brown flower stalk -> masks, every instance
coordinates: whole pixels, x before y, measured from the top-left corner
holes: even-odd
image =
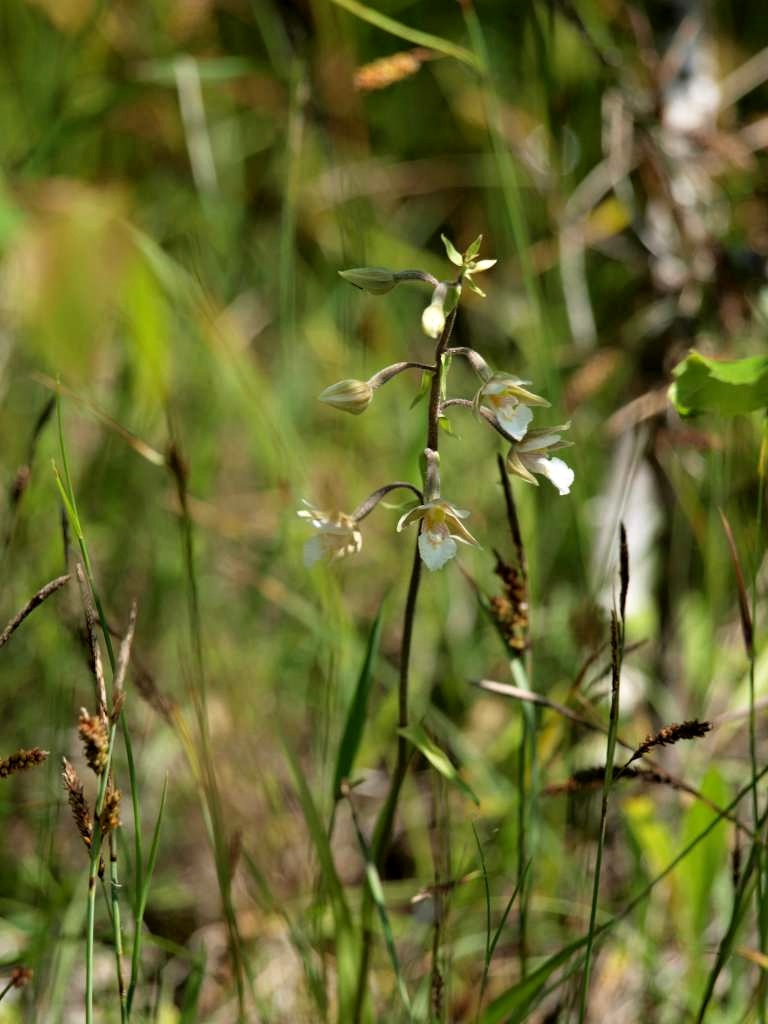
[[[107,705],[106,684],[100,646],[98,641],[97,630],[97,614],[93,602],[90,587],[86,579],[83,568],[79,563],[76,567],[76,573],[84,609],[91,670],[94,677],[98,713],[106,725],[107,715]]]
[[[545,795],[556,795],[602,789],[605,773],[605,765],[600,765],[595,767],[582,769],[575,772],[565,782],[550,785],[544,789]],[[677,780],[663,772],[654,769],[644,768],[620,768],[614,765],[613,774],[613,782],[624,780],[638,780],[650,784],[665,785],[675,789],[687,789],[680,785]]]
[[[93,834],[93,825],[87,802],[84,795],[83,786],[73,766],[67,759],[63,757],[62,761],[63,765],[62,778],[68,794],[68,800],[76,827],[86,846],[90,848]]]
[[[103,807],[99,819],[99,825],[101,832],[105,835],[120,827],[121,823],[119,814],[120,810],[121,796],[121,792],[110,783],[105,795]]]
[[[699,722],[698,718],[681,723],[677,723],[664,727],[655,736],[648,735],[638,748],[634,752],[628,761],[627,765],[638,759],[655,747],[671,745],[683,740],[690,740],[704,737],[712,728],[712,724],[708,721]]]
[[[48,752],[36,747],[29,750],[20,749],[6,758],[0,759],[0,778],[5,778],[13,774],[41,764],[48,758]]]
[[[78,731],[83,744],[84,754],[89,767],[99,776],[103,773],[108,763],[109,757],[109,740],[108,729],[105,721],[101,715],[90,715],[86,709],[82,708],[80,712]]]
[[[503,594],[490,598],[489,605],[490,614],[508,648],[516,652],[523,652],[528,647],[529,610],[525,575],[519,569],[504,561],[496,551],[496,560],[495,573],[503,582]]]
[[[0,649],[4,646],[22,623],[38,606],[67,583],[70,579],[70,575],[64,575],[49,582],[38,591],[6,626],[0,634]]]

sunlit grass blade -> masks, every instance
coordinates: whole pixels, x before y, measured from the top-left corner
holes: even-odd
[[[535,1000],[555,971],[568,962],[574,954],[586,946],[588,939],[586,935],[566,946],[548,959],[539,967],[528,974],[491,1003],[480,1019],[480,1024],[516,1024],[524,1019],[534,1004]]]
[[[481,802],[468,784],[463,779],[445,752],[438,747],[419,723],[398,729],[399,734],[409,741],[445,779],[457,787],[477,805]]]
[[[199,1018],[199,1004],[202,991],[203,981],[205,977],[206,959],[205,951],[201,950],[200,954],[195,960],[186,982],[180,1012],[179,1024],[198,1024]]]
[[[339,746],[333,782],[333,799],[338,800],[341,795],[341,785],[344,779],[349,779],[366,724],[368,703],[373,677],[373,672],[380,641],[383,611],[382,604],[372,625],[363,662],[349,709]]]
[[[323,826],[320,814],[297,758],[287,743],[283,740],[283,748],[292,776],[304,819],[319,863],[324,889],[328,897],[333,915],[336,943],[336,962],[338,977],[338,1024],[346,1024],[352,1017],[357,971],[357,945],[350,910],[335,866],[328,836]]]
[[[412,1012],[411,1002],[399,960],[385,900],[384,891],[379,872],[372,858],[370,848],[363,835],[349,790],[347,790],[348,802],[357,839],[364,859],[367,885],[378,913],[387,950],[395,977],[396,987],[410,1020]]]
[[[388,33],[415,45],[425,47],[454,58],[476,70],[480,63],[472,52],[465,48],[433,34],[414,29],[376,10],[372,7],[357,0],[330,0],[335,4],[364,21]]]
[[[127,1001],[127,1011],[130,1016],[139,974],[143,929],[143,920],[159,849],[160,832],[165,808],[168,784],[167,775],[163,783],[159,807],[148,855],[146,869],[141,872],[137,865],[136,875],[141,878],[141,883],[135,899],[134,916],[134,932],[130,979],[128,988]],[[135,822],[136,828],[140,832],[140,822]]]

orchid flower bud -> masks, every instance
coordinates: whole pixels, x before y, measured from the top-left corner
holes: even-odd
[[[368,267],[339,271],[339,275],[357,288],[373,294],[385,294],[394,288],[398,282],[398,278],[394,272],[384,268]]]
[[[438,338],[445,326],[446,315],[445,306],[448,285],[442,281],[434,290],[430,304],[422,313],[422,327],[427,337]]]
[[[368,407],[373,397],[373,389],[369,382],[352,379],[345,379],[334,384],[322,391],[318,397],[319,400],[340,410],[356,415],[363,413]]]

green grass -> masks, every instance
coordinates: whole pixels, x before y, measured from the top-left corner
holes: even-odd
[[[9,0],[0,9],[0,492],[0,629],[47,583],[82,563],[111,703],[133,601],[138,609],[121,712],[110,724],[110,766],[122,794],[122,827],[104,843],[97,824],[89,851],[73,826],[60,774],[63,755],[76,765],[92,813],[105,800],[107,775],[88,774],[77,733],[78,709],[95,710],[81,596],[74,578],[32,612],[1,646],[0,758],[36,746],[50,752],[46,764],[0,781],[0,1023],[89,1021],[176,1024],[209,1021],[468,1022],[633,1020],[738,1022],[766,1020],[768,919],[766,857],[765,425],[761,410],[680,420],[665,397],[673,367],[691,347],[720,360],[763,355],[766,324],[765,157],[754,125],[767,113],[759,63],[743,96],[731,74],[757,53],[768,29],[764,4],[713,2],[701,35],[678,32],[668,4],[527,0],[515,5],[402,0],[214,3]],[[498,475],[499,437],[461,407],[447,409],[452,431],[439,430],[442,486],[482,545],[408,585],[416,527],[394,531],[413,496],[394,489],[365,520],[360,554],[306,570],[301,501],[349,513],[376,489],[396,480],[421,488],[428,402],[412,369],[382,387],[363,416],[345,416],[315,399],[326,386],[404,360],[429,364],[436,346],[418,326],[431,290],[412,280],[378,297],[351,288],[336,272],[366,265],[453,275],[439,236],[463,249],[482,231],[484,300],[464,288],[450,345],[478,348],[492,368],[520,376],[553,404],[536,423],[571,421],[572,494]],[[679,59],[706,76],[709,53],[726,100],[716,128],[673,138],[660,117]],[[494,553],[522,572],[529,648],[511,650],[488,608],[502,590]],[[621,604],[618,527],[627,526],[631,579],[611,702],[610,611]],[[694,718],[715,724],[705,737],[651,750],[614,776],[647,735]],[[449,395],[471,400],[478,384],[463,358],[450,360]],[[514,699],[474,685],[482,679],[516,686]],[[590,786],[551,789],[595,767]],[[23,987],[7,986],[19,965],[35,972]],[[356,88],[360,67],[382,88]]]

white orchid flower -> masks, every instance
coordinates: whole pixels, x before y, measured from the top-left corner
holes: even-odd
[[[458,509],[440,497],[427,501],[402,516],[397,525],[397,531],[422,519],[423,523],[418,540],[418,545],[421,558],[428,569],[432,571],[442,568],[456,554],[457,548],[456,541],[477,546],[477,541],[460,521],[470,516],[468,511]]]
[[[307,540],[304,546],[304,564],[309,568],[321,560],[331,562],[360,551],[362,546],[362,535],[354,517],[340,512],[329,512],[313,508],[306,500],[307,509],[298,510],[297,515],[308,522],[317,532]]]
[[[494,374],[482,385],[475,397],[475,405],[484,404],[492,411],[500,427],[510,436],[518,441],[522,440],[533,417],[530,406],[549,407],[550,403],[543,398],[527,390],[524,386],[531,383],[510,375]]]
[[[511,446],[506,462],[509,472],[537,486],[538,482],[533,474],[546,476],[562,496],[568,494],[575,477],[574,470],[558,457],[552,457],[551,452],[572,446],[572,442],[563,441],[559,433],[569,428],[570,424],[529,431],[523,440]]]

